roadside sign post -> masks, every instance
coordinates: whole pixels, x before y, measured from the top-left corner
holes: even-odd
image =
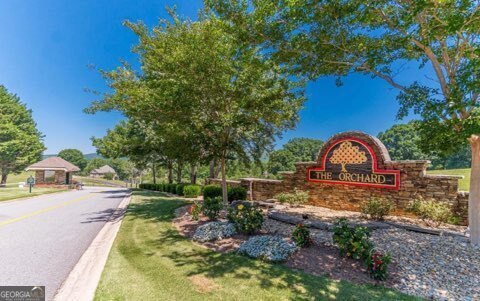
[[[35,178],[32,176],[31,176],[26,180],[28,181],[26,181],[29,186],[29,193],[32,193],[32,188],[35,183]]]

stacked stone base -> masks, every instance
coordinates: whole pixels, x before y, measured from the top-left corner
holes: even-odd
[[[360,211],[362,203],[376,197],[392,201],[396,207],[394,214],[403,215],[410,201],[417,198],[432,199],[441,202],[446,202],[450,204],[454,213],[459,217],[463,225],[468,224],[468,192],[458,191],[458,180],[462,178],[458,176],[426,175],[426,169],[429,162],[425,160],[419,161],[388,161],[384,164],[391,169],[401,170],[401,184],[398,190],[393,189],[352,186],[340,184],[330,184],[310,182],[305,180],[307,168],[317,166],[317,162],[310,162],[296,163],[296,172],[283,172],[283,180],[276,180],[252,178],[243,178],[237,181],[228,181],[228,186],[241,186],[247,189],[250,200],[264,200],[274,198],[279,192],[292,192],[296,189],[308,191],[310,196],[309,204],[340,210]],[[207,179],[209,183],[221,184],[221,179]]]

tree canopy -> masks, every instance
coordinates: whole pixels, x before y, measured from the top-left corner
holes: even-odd
[[[466,144],[469,135],[480,132],[479,111],[480,79],[480,16],[479,1],[441,1],[433,0],[413,1],[384,0],[376,1],[350,0],[308,0],[303,2],[280,0],[270,1],[206,0],[207,5],[232,25],[231,30],[252,43],[261,46],[277,61],[289,67],[292,73],[313,79],[326,74],[341,77],[354,72],[382,79],[400,91],[398,98],[401,106],[397,117],[402,118],[412,112],[420,116],[419,133],[423,150],[440,150],[446,153],[454,152],[459,144]],[[420,77],[401,82],[396,78],[408,61],[424,69],[423,74],[433,74],[433,80],[424,80]]]
[[[58,155],[58,156],[80,168],[82,170],[86,167],[87,163],[87,160],[84,155],[80,150],[76,149],[65,149],[61,151],[60,151]]]
[[[173,146],[174,153],[178,155],[180,147],[192,151],[194,156],[220,160],[225,187],[225,161],[232,156],[241,160],[258,160],[264,152],[270,148],[275,136],[287,129],[293,128],[298,118],[298,112],[304,101],[302,85],[286,75],[283,69],[272,60],[265,59],[261,51],[244,43],[235,36],[225,31],[223,22],[213,17],[205,16],[198,22],[183,21],[174,15],[172,22],[163,21],[150,32],[144,24],[125,23],[139,38],[139,44],[134,48],[141,58],[141,72],[136,72],[129,66],[125,64],[113,71],[103,73],[113,93],[104,95],[103,99],[93,103],[89,111],[94,112],[101,110],[119,110],[129,117],[146,123],[149,127],[160,130],[154,132],[161,136],[166,153]]]
[[[393,160],[430,160],[432,164],[432,169],[443,169],[466,168],[470,167],[471,163],[471,150],[467,145],[459,146],[455,152],[451,154],[444,154],[437,152],[424,152],[420,147],[421,140],[418,128],[420,123],[416,121],[412,121],[406,124],[397,124],[393,126],[385,131],[378,134],[378,138],[384,143],[388,150],[390,155]]]
[[[396,124],[385,131],[378,134],[378,138],[382,141],[388,150],[392,160],[425,160],[432,159],[432,156],[422,151],[419,146],[420,137],[419,137],[415,122],[411,122],[406,124]]]
[[[318,153],[323,144],[323,141],[317,139],[303,138],[293,138],[283,145],[283,147],[270,153],[268,163],[268,171],[275,175],[280,171],[294,171],[295,167],[294,163],[299,162],[303,162],[316,161]]]
[[[9,92],[4,86],[0,85],[0,172],[2,176],[0,184],[6,184],[8,173],[18,173],[22,171],[29,165],[41,159],[41,155],[45,148],[42,141],[43,137],[36,127],[36,124],[32,116],[32,112],[20,101],[19,97]]]

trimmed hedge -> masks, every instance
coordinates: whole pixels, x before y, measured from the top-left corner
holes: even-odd
[[[163,189],[164,185],[162,184],[144,183],[143,183],[139,185],[139,188],[148,190],[159,191],[164,191]]]
[[[176,194],[180,196],[183,196],[184,194],[184,187],[188,185],[188,184],[181,183],[176,185]]]
[[[247,198],[247,191],[244,187],[238,186],[234,187],[230,187],[227,189],[228,201],[231,202],[238,200],[246,200]],[[203,193],[204,199],[210,198],[221,197],[222,195],[222,188],[220,185],[210,184],[211,185],[206,185],[203,190]]]
[[[149,183],[143,183],[139,185],[139,188],[143,189],[156,191],[163,192],[176,193],[177,185],[178,184],[173,184],[161,183],[157,184]]]
[[[198,197],[201,193],[201,187],[202,186],[193,184],[191,185],[186,185],[183,189],[183,196],[185,196],[187,198],[194,198]]]
[[[156,184],[150,183],[143,183],[139,185],[139,188],[143,189],[169,193],[176,194],[180,196],[184,196],[189,198],[193,198],[197,197],[202,194],[202,189],[200,185],[192,184],[181,183],[177,184],[161,183]],[[228,190],[228,201],[231,202],[238,200],[246,200],[247,196],[247,190],[242,187],[229,187]],[[204,199],[210,198],[221,197],[222,195],[222,189],[220,185],[206,185],[203,189],[203,193]],[[186,190],[188,186],[188,193]]]
[[[217,185],[212,184],[204,186],[203,193],[204,200],[205,199],[210,198],[214,198],[220,196],[222,196],[222,189],[220,185]]]
[[[230,203],[237,200],[246,200],[247,198],[247,191],[244,187],[238,186],[236,187],[234,187],[228,188],[228,200]]]

